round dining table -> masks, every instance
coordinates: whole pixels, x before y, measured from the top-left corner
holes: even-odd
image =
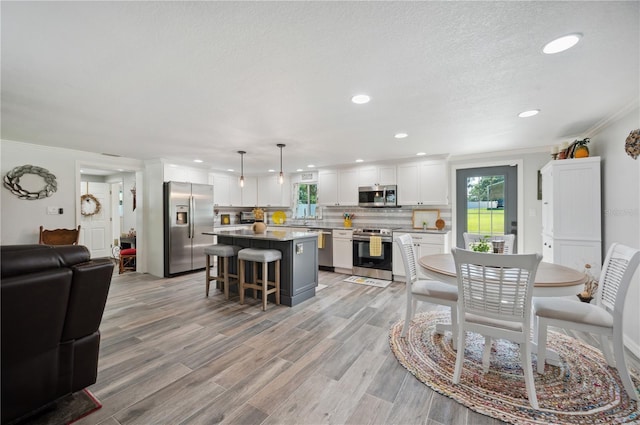
[[[584,285],[587,280],[587,274],[568,267],[556,264],[545,262],[540,262],[535,279],[533,296],[545,297],[574,296],[574,297],[584,289]],[[455,264],[452,254],[449,253],[445,254],[436,254],[424,256],[419,258],[418,263],[424,273],[434,279],[453,284],[457,284],[457,280]]]
[[[588,278],[586,274],[571,268],[551,263],[541,262],[538,267],[535,280],[533,296],[542,297],[551,297],[574,296],[573,300],[567,302],[580,302],[576,295],[583,290],[584,285]],[[452,254],[434,254],[425,256],[419,258],[418,263],[425,275],[430,278],[457,286],[457,277],[455,264]],[[547,363],[558,366],[560,363],[559,354],[547,347]],[[439,334],[451,330],[449,324],[438,324],[435,329]],[[537,336],[534,331],[532,344],[534,353],[537,345]]]

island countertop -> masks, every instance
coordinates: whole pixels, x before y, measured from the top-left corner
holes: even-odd
[[[292,241],[294,240],[312,237],[317,237],[317,233],[300,231],[278,230],[271,230],[267,229],[267,231],[263,233],[254,233],[253,230],[247,229],[240,229],[238,230],[216,230],[209,232],[203,232],[203,234],[209,235],[224,236],[260,240],[283,241]]]

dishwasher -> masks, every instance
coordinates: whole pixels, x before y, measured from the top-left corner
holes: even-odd
[[[312,228],[307,230],[315,233],[322,234],[323,238],[323,246],[318,245],[318,264],[320,269],[324,270],[333,271],[333,253],[332,232],[331,230]]]

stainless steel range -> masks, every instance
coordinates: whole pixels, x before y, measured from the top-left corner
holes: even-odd
[[[392,233],[393,229],[389,228],[356,228],[353,232],[353,274],[363,276],[388,280],[392,280],[392,243],[393,245]]]

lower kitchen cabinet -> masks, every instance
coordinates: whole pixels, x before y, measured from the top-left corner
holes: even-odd
[[[353,244],[352,240],[353,230],[341,230],[333,229],[333,266],[335,271],[339,273],[346,273],[351,274],[353,267]]]
[[[440,233],[421,233],[399,232],[393,232],[394,237],[399,234],[408,233],[412,238],[416,256],[416,261],[422,256],[434,254],[450,253],[450,232]],[[405,271],[400,250],[394,242],[393,249],[393,260],[392,267],[394,280],[401,281],[405,281]]]

